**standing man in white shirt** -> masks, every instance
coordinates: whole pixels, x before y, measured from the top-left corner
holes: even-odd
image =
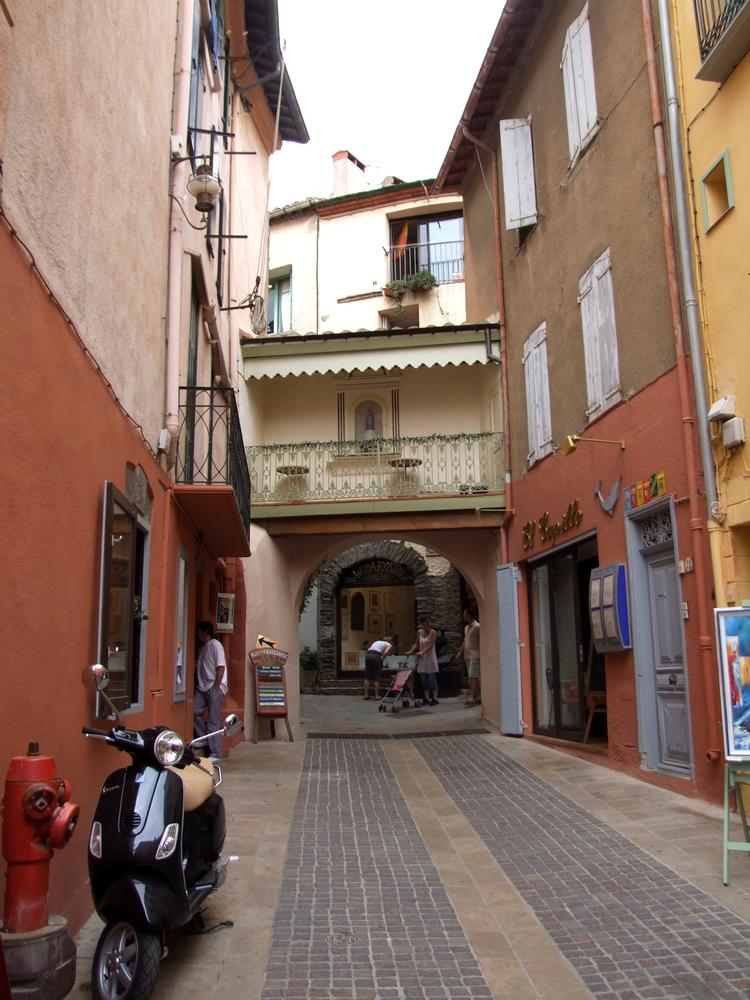
[[[463,658],[467,669],[469,689],[469,696],[465,702],[465,706],[472,706],[480,703],[480,626],[472,609],[467,607],[462,614],[465,625],[464,640],[453,661]]]
[[[196,672],[196,688],[194,694],[194,732],[196,737],[203,736],[207,733],[216,731],[222,727],[222,705],[228,690],[226,662],[223,646],[214,636],[214,625],[208,620],[197,623],[197,633],[200,646]],[[213,762],[220,761],[222,754],[222,735],[209,738],[210,756]],[[208,716],[206,721],[203,716],[204,710]]]

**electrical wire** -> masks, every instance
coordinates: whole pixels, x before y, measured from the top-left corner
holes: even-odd
[[[483,167],[480,150],[478,146],[474,144],[475,151],[477,156],[479,167],[483,182],[488,194],[493,210],[495,206],[493,195],[486,178]]]
[[[197,226],[192,223],[185,212],[182,204],[180,199],[176,196],[170,193],[169,197],[176,202],[182,213],[184,217],[187,222],[194,230],[203,231],[207,229],[207,223],[201,226]]]

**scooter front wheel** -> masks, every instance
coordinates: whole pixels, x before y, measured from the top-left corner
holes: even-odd
[[[160,939],[158,935],[145,931],[126,920],[117,920],[108,923],[101,935],[95,953],[92,970],[92,991],[94,1000],[149,1000],[159,973],[162,950]]]

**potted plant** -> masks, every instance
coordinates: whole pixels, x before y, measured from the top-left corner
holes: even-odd
[[[383,294],[387,297],[400,300],[408,289],[406,281],[401,279],[395,279],[388,282],[383,288]]]
[[[314,689],[317,680],[320,663],[320,653],[306,645],[301,651],[299,656],[299,660],[301,675],[301,687],[306,690],[311,691]]]
[[[405,280],[406,288],[413,292],[425,291],[436,287],[438,283],[436,278],[430,271],[420,271],[407,277]]]

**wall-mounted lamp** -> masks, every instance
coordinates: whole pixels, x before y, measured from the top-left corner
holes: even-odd
[[[587,442],[616,444],[619,445],[621,451],[625,451],[625,443],[624,439],[618,440],[583,437],[573,434],[566,437],[563,447],[565,455],[570,455],[576,450],[578,442],[582,441]]]
[[[208,213],[213,211],[216,205],[217,198],[220,196],[222,188],[218,177],[211,173],[209,165],[204,163],[197,166],[194,173],[187,182],[187,190],[196,200],[196,210],[202,213]]]

